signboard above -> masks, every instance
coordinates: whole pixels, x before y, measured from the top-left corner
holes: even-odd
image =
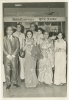
[[[52,21],[56,22],[61,21],[59,22],[64,21],[65,21],[65,17],[4,17],[4,22],[37,22],[35,21],[40,22],[46,22],[44,21],[49,22],[54,22]]]

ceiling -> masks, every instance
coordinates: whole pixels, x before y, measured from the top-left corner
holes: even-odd
[[[21,2],[19,3],[15,3],[17,2],[13,3],[3,3],[3,7],[5,8],[49,8],[47,7],[54,8],[64,8],[65,6],[65,2],[39,2],[41,3],[36,2],[32,3],[33,2],[28,3],[30,2],[24,3],[26,2],[22,3]],[[19,6],[16,7],[15,4],[21,4],[23,5],[19,7]]]

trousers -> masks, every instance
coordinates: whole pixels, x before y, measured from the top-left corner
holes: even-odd
[[[3,82],[5,82],[5,74],[4,65],[2,65],[2,69],[3,75],[2,73],[3,78],[2,76],[3,79]]]
[[[4,64],[5,72],[6,85],[10,85],[11,83],[16,84],[17,84],[17,80],[18,76],[17,74],[18,68],[18,60],[15,58],[14,58],[11,60],[10,61],[7,57],[6,60]]]
[[[25,58],[23,58],[19,57],[20,65],[20,78],[23,79],[25,78],[24,73],[24,64]]]
[[[37,61],[36,64],[36,73],[38,79],[39,73],[39,61]]]

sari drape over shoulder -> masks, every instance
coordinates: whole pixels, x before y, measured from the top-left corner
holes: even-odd
[[[34,42],[33,39],[32,40],[27,40],[27,42],[28,44],[25,52],[27,53],[25,54],[25,63],[24,63],[24,68],[25,68],[25,85],[26,85],[26,87],[36,87],[37,86],[38,80],[37,80],[37,76],[36,76],[35,68],[36,68],[36,61],[32,55],[31,53],[33,47],[33,49],[36,49],[34,48],[34,43],[33,43]],[[34,50],[33,50],[34,51]]]

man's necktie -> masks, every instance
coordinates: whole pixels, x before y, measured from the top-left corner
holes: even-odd
[[[11,51],[12,54],[13,45],[12,47],[12,38],[13,37],[9,36],[10,48],[9,48]]]
[[[9,40],[12,41],[12,36],[9,36]]]

